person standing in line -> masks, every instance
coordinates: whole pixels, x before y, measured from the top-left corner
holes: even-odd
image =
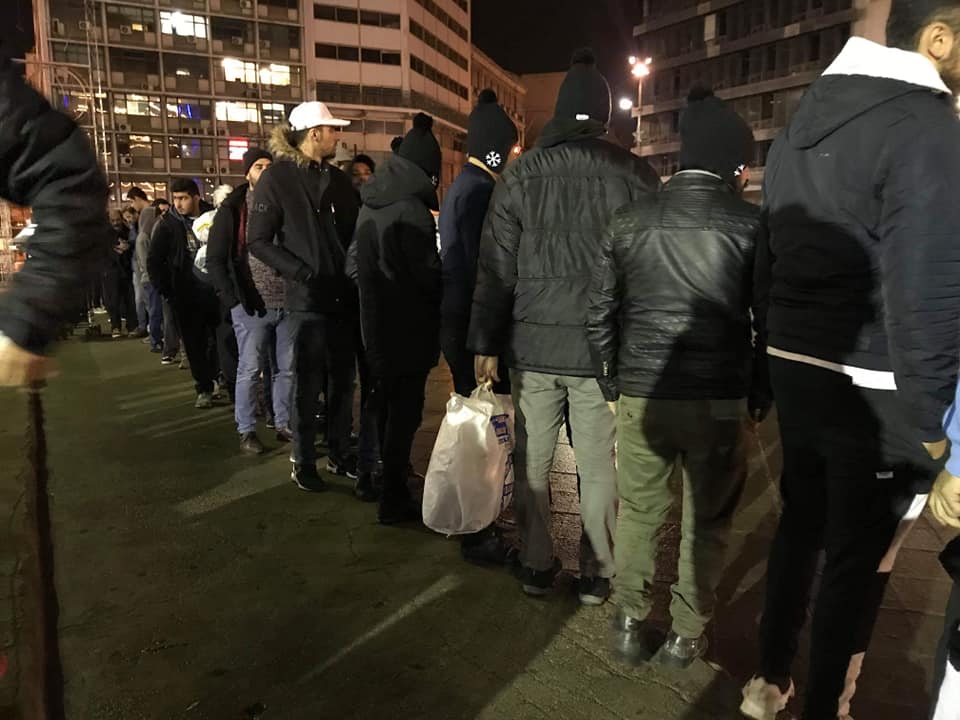
[[[594,375],[585,332],[587,293],[606,224],[618,208],[658,188],[661,181],[649,164],[606,138],[611,110],[610,90],[590,50],[578,51],[559,91],[554,118],[546,125],[535,149],[510,164],[495,187],[483,231],[467,346],[477,354],[475,369],[477,383],[500,380],[499,357],[509,369],[516,412],[515,497],[520,537],[521,587],[527,595],[547,595],[561,566],[552,549],[549,478],[565,405],[569,400],[572,429],[578,443],[575,453],[581,476],[581,516],[583,523],[580,562],[579,596],[583,604],[598,605],[606,602],[614,572],[613,543],[616,521],[617,486],[614,460],[615,418],[604,400]]]
[[[351,179],[354,189],[359,193],[364,185],[372,178],[376,170],[376,163],[372,158],[362,153],[355,156],[351,162]]]
[[[589,300],[587,331],[595,373],[603,394],[618,415],[618,473],[620,504],[616,542],[618,612],[614,648],[633,660],[648,659],[643,626],[652,608],[659,534],[675,502],[670,481],[679,465],[683,470],[683,517],[678,579],[673,587],[672,628],[657,657],[664,663],[684,669],[708,650],[705,629],[714,614],[717,588],[725,568],[728,534],[748,473],[741,427],[748,407],[755,421],[764,418],[771,404],[763,343],[751,343],[752,285],[756,244],[762,228],[760,207],[742,199],[756,147],[751,127],[732,109],[705,87],[692,90],[680,119],[680,170],[662,189],[618,210],[611,221],[594,274]]]
[[[111,210],[109,214],[111,225],[114,231],[114,239],[111,251],[105,261],[102,275],[105,301],[109,314],[113,340],[135,334],[136,322],[132,275],[132,248],[128,238],[130,230],[120,210]],[[123,323],[126,319],[127,333],[123,333]]]
[[[440,211],[439,228],[444,289],[442,306],[441,347],[453,378],[455,392],[467,398],[475,388],[474,357],[467,347],[467,339],[473,295],[475,287],[482,229],[494,188],[505,168],[518,137],[517,127],[498,103],[496,94],[489,88],[479,94],[478,103],[469,117],[467,143],[468,159],[462,171],[447,191]],[[501,564],[506,560],[507,548],[493,526],[482,531],[461,537],[461,553],[468,561]],[[511,394],[508,378],[504,375],[503,380],[494,384],[494,393]]]
[[[174,205],[155,227],[148,255],[148,271],[151,281],[168,301],[176,318],[197,392],[195,408],[206,409],[213,407],[213,396],[218,369],[216,330],[220,313],[219,303],[212,287],[197,275],[193,261],[201,245],[193,230],[193,220],[214,208],[201,199],[199,191],[193,179],[175,179],[171,186]]]
[[[131,225],[131,245],[133,249],[132,265],[135,302],[138,324],[135,336],[139,338],[148,338],[149,299],[145,290],[140,267],[137,262],[137,242],[139,238],[141,217],[146,209],[153,208],[145,193],[141,188],[135,186],[127,192],[126,198],[136,213],[136,222]]]
[[[29,254],[21,270],[14,274],[5,292],[0,293],[0,386],[23,387],[45,380],[53,369],[53,361],[46,355],[65,322],[74,321],[78,303],[111,247],[111,228],[105,212],[109,188],[85,133],[67,116],[54,110],[46,100],[23,79],[22,69],[11,61],[10,35],[0,30],[0,155],[6,160],[0,167],[0,197],[12,203],[31,208],[35,228],[29,243]]]
[[[350,122],[335,118],[322,102],[313,101],[296,106],[290,114],[288,122],[274,129],[270,143],[275,162],[260,177],[253,195],[247,229],[250,254],[280,274],[286,280],[286,308],[290,314],[290,341],[293,347],[293,380],[291,417],[293,470],[290,477],[301,490],[321,491],[327,488],[316,467],[317,397],[326,389],[329,452],[328,471],[356,479],[356,460],[350,453],[355,352],[354,343],[358,307],[356,290],[345,271],[346,255],[356,224],[359,202],[347,176],[326,161],[335,152],[339,130]],[[325,389],[323,379],[330,376]]]
[[[766,166],[763,192],[770,238],[757,249],[757,285],[768,299],[757,306],[768,340],[769,368],[783,447],[782,512],[769,557],[765,607],[760,629],[760,667],[743,691],[742,714],[756,720],[772,720],[794,693],[792,673],[800,632],[806,619],[821,548],[827,554],[815,604],[803,720],[849,718],[857,680],[900,543],[924,507],[923,497],[942,468],[946,444],[941,422],[954,397],[960,348],[960,248],[954,230],[960,223],[956,194],[960,181],[960,128],[954,95],[960,87],[960,4],[954,0],[893,0],[887,27],[887,47],[853,36],[823,75],[810,86],[785,132],[774,143]]]
[[[436,243],[436,226],[431,212],[440,207],[436,192],[442,161],[440,146],[432,132],[433,118],[422,113],[417,115],[397,154],[383,162],[379,173],[363,186],[361,208],[355,237],[363,335],[369,367],[382,398],[379,410],[383,467],[383,486],[378,515],[379,523],[387,525],[419,521],[423,513],[409,491],[407,477],[412,444],[422,418],[427,377],[439,358],[440,305],[442,294],[441,268]]]
[[[158,210],[152,205],[148,205],[140,214],[138,220],[138,234],[134,251],[135,277],[139,277],[147,303],[148,321],[148,342],[152,353],[163,353],[163,329],[162,298],[150,281],[147,263],[152,233],[158,218]]]
[[[272,163],[272,155],[262,148],[252,148],[244,154],[243,162],[247,183],[240,185],[221,205],[210,232],[207,256],[207,269],[224,306],[229,307],[239,348],[235,417],[241,440],[241,452],[254,455],[265,451],[256,433],[256,403],[257,379],[275,369],[268,391],[265,382],[265,402],[271,405],[276,424],[277,440],[288,441],[293,437],[289,429],[290,397],[293,358],[288,325],[289,319],[284,307],[285,282],[277,274],[248,252],[247,229],[254,189],[262,174]]]

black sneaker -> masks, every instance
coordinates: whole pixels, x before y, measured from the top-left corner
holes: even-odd
[[[161,359],[161,364],[167,366],[172,365],[176,363],[176,356],[163,355]]]
[[[326,470],[333,474],[346,477],[352,480],[358,480],[357,463],[357,458],[351,455],[344,458],[337,459],[332,456],[328,458]]]
[[[276,437],[278,441],[283,442],[292,442],[294,438],[293,433],[289,428],[282,427],[276,429]]]
[[[464,560],[471,563],[481,565],[495,565],[502,566],[507,564],[511,556],[511,548],[502,539],[493,527],[476,533],[463,536],[461,540],[461,554]]]
[[[245,433],[241,436],[240,449],[244,454],[253,455],[259,455],[265,452],[265,448],[254,431],[249,433]]]
[[[391,525],[407,523],[418,523],[422,522],[422,507],[412,499],[408,497],[401,500],[391,501],[386,501],[382,499],[378,510],[378,522],[383,525]]]
[[[562,565],[559,559],[555,558],[552,566],[549,570],[537,571],[527,567],[522,567],[520,574],[521,583],[523,592],[530,596],[537,597],[543,597],[551,592],[556,577],[562,569]]]
[[[591,577],[581,577],[578,583],[578,592],[581,605],[589,606],[598,606],[602,605],[609,599],[611,591],[611,584],[609,578]]]
[[[321,492],[327,490],[327,484],[319,475],[314,464],[300,464],[294,463],[291,475],[291,479],[297,486],[301,490],[312,492]]]
[[[365,472],[360,472],[355,487],[355,494],[357,498],[363,502],[371,503],[380,500],[381,490],[373,473]]]
[[[266,418],[265,425],[268,429],[275,429],[276,427],[275,420],[274,416],[271,415]]]

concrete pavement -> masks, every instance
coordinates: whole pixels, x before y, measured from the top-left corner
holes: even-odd
[[[195,411],[189,373],[164,366],[137,341],[68,342],[59,352],[64,374],[46,392],[54,499],[61,622],[69,717],[87,720],[313,720],[333,718],[588,720],[735,718],[740,685],[753,669],[767,545],[775,526],[778,444],[772,423],[752,443],[750,484],[740,507],[709,660],[679,675],[653,667],[633,669],[619,665],[606,651],[606,628],[614,608],[580,609],[568,575],[546,603],[525,598],[509,574],[463,564],[456,543],[421,529],[379,527],[372,507],[354,501],[347,481],[334,479],[334,490],[321,496],[297,492],[288,481],[287,451],[263,431],[273,451],[256,460],[239,456],[230,407]],[[865,668],[853,716],[870,720],[923,720],[932,658],[948,587],[935,555],[949,536],[924,517],[901,556]],[[15,551],[25,406],[24,397],[2,391],[0,398],[0,648],[13,664],[0,682],[0,719],[11,717],[19,663],[28,648],[17,647],[10,607],[17,590]],[[575,571],[579,526],[572,450],[559,446],[553,475],[556,531],[565,568]],[[450,385],[446,371],[431,376],[424,426],[416,438],[415,465],[424,470]],[[665,624],[679,527],[673,522],[664,531],[657,618]]]

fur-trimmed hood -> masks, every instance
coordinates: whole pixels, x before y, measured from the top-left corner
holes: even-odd
[[[290,127],[286,122],[276,126],[271,133],[268,143],[268,147],[276,160],[284,160],[291,161],[302,167],[310,164],[312,160],[291,144],[288,138],[288,133],[292,131]]]

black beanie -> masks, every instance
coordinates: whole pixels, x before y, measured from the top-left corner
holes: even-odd
[[[273,159],[273,155],[264,149],[258,147],[254,147],[247,150],[244,154],[242,159],[243,169],[243,175],[246,176],[254,163],[261,159],[269,159],[272,163]]]
[[[433,181],[435,186],[438,186],[442,162],[442,153],[438,142],[432,132],[433,118],[423,113],[418,113],[413,120],[413,128],[408,132],[400,146],[397,154],[402,157],[414,163],[424,171]]]
[[[755,141],[751,128],[736,112],[708,88],[697,86],[690,90],[687,107],[680,117],[680,135],[681,145],[679,157],[680,170],[697,169],[713,172],[732,184],[746,166],[753,162]]]
[[[485,89],[478,95],[478,102],[469,119],[467,145],[468,155],[480,161],[492,172],[500,174],[505,168],[511,151],[518,138],[517,128],[498,102],[498,98],[493,90]]]
[[[404,139],[403,136],[397,136],[392,139],[391,144],[391,151],[395,154],[397,154],[402,143]]]
[[[555,117],[576,120],[585,120],[590,119],[601,122],[605,125],[609,124],[611,112],[611,95],[609,86],[606,80],[596,67],[595,55],[591,49],[584,48],[574,53],[571,66],[560,88],[555,109]]]

